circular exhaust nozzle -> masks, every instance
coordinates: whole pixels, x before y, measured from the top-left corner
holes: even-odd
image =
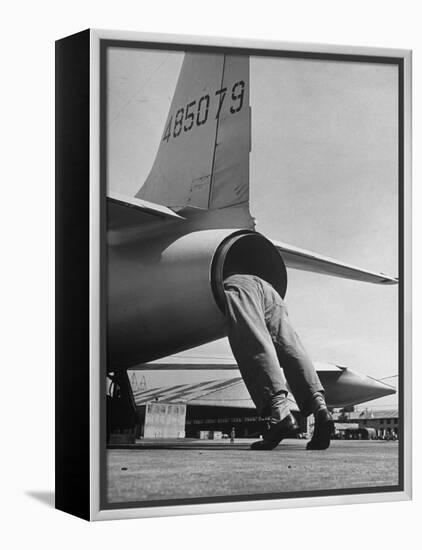
[[[232,234],[222,241],[213,258],[211,269],[211,285],[215,299],[220,310],[224,312],[225,308],[224,287],[224,281],[229,275],[238,274],[248,274],[257,276],[271,284],[281,297],[285,297],[287,286],[287,271],[283,260],[274,245],[265,237],[259,233],[247,230]]]

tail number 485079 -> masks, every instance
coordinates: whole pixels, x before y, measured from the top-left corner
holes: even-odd
[[[171,115],[166,126],[163,137],[163,141],[169,142],[170,138],[176,138],[183,133],[188,132],[195,126],[201,126],[206,124],[210,117],[210,111],[215,109],[214,119],[218,119],[226,99],[228,87],[224,87],[215,91],[214,100],[211,105],[210,94],[203,95],[199,100],[192,101],[184,107],[179,108],[176,113]],[[235,83],[231,88],[228,111],[232,114],[240,112],[244,104],[245,82],[242,80]]]

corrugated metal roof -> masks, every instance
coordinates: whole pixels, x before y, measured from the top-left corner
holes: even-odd
[[[152,388],[148,390],[139,390],[133,392],[136,405],[140,406],[150,401],[161,401],[169,403],[190,403],[195,400],[203,398],[210,394],[239,384],[244,384],[240,376],[223,380],[210,380],[192,384],[184,384],[169,386],[164,386]]]
[[[229,379],[219,380],[210,380],[192,384],[183,384],[157,387],[146,390],[137,390],[133,391],[134,400],[137,406],[141,406],[149,402],[153,401],[169,403],[185,403],[189,405],[223,407],[233,407],[240,408],[255,409],[246,387],[241,377],[234,377]],[[297,406],[294,400],[289,398],[289,403],[291,410],[297,410]]]

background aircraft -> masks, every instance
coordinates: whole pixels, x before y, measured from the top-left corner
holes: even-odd
[[[114,373],[124,395],[130,400],[131,393],[126,374],[127,368],[163,357],[221,338],[225,335],[222,284],[227,270],[255,274],[269,281],[284,298],[287,287],[287,267],[360,281],[385,285],[398,283],[394,277],[359,268],[279,241],[271,241],[257,231],[255,221],[250,212],[249,195],[249,161],[251,145],[251,126],[249,56],[186,53],[184,59],[156,157],[149,175],[144,184],[132,197],[108,190],[108,370]]]

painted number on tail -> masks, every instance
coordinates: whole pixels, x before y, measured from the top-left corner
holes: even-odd
[[[164,132],[163,141],[169,142],[170,138],[176,138],[182,134],[188,132],[195,126],[204,126],[210,118],[218,119],[225,101],[230,101],[229,111],[232,115],[238,113],[243,108],[245,89],[245,82],[242,80],[235,83],[229,92],[227,87],[222,88],[216,91],[212,101],[209,94],[204,95],[200,98],[187,104],[186,106],[180,108],[174,113],[170,117]]]

